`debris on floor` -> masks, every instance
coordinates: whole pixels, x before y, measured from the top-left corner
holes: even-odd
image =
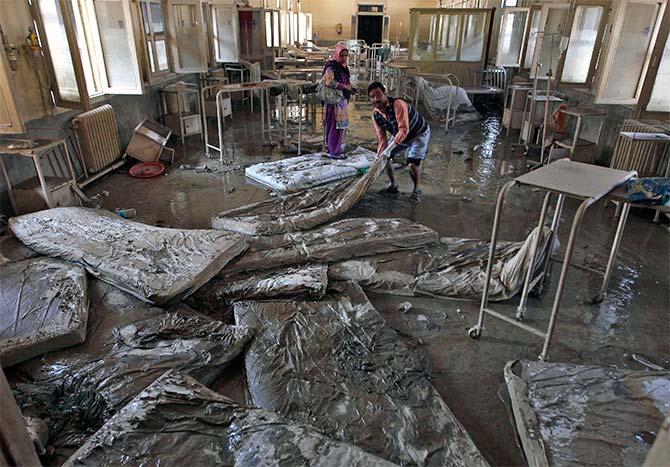
[[[481,240],[452,238],[442,238],[439,244],[414,251],[401,251],[340,261],[329,266],[329,279],[336,281],[354,281],[361,285],[365,290],[411,296],[420,295],[468,299],[480,299],[486,279],[486,270],[491,242]],[[523,242],[497,242],[496,252],[490,289],[490,300],[503,300],[513,297],[522,289],[526,274],[531,247],[536,238],[537,227]],[[542,265],[547,255],[549,230],[545,228],[541,246],[535,262],[535,272]]]
[[[168,372],[155,381],[93,435],[68,461],[64,466],[117,464],[122,458],[124,463],[135,465],[259,465],[273,467],[288,465],[299,467],[319,466],[330,467],[343,466],[390,467],[394,465],[355,446],[329,438],[307,424],[299,423],[266,410],[238,405],[224,396],[211,390],[189,377],[176,372]]]
[[[474,443],[431,384],[428,372],[419,356],[407,348],[372,305],[358,285],[342,283],[335,286],[321,302],[240,302],[235,305],[236,324],[256,329],[256,335],[245,355],[245,364],[252,401],[256,406],[277,412],[299,422],[312,424],[326,434],[355,445],[398,464],[471,466],[487,465]]]
[[[88,318],[88,288],[85,270],[81,266],[50,258],[34,258],[3,265],[0,269],[0,287],[2,298],[0,305],[0,363],[2,367],[7,367],[45,353],[79,344],[85,340]]]
[[[633,371],[614,368],[521,360],[509,362],[504,369],[505,379],[510,396],[517,430],[528,465],[642,465],[652,443],[643,441],[648,433],[656,433],[670,410],[670,371]]]
[[[372,164],[365,174],[358,178],[354,178],[310,189],[230,210],[218,214],[212,218],[212,225],[214,229],[227,230],[250,235],[273,235],[309,229],[323,224],[345,213],[359,201],[382,172],[384,167],[383,160],[379,159]]]
[[[347,159],[335,160],[327,157],[325,153],[310,154],[284,159],[278,161],[259,163],[246,168],[245,173],[247,177],[280,192],[286,192],[304,189],[341,179],[355,176],[359,173],[358,169],[370,167],[377,155],[372,151],[360,147],[353,151],[344,153]]]
[[[223,270],[223,274],[273,269],[310,263],[333,262],[342,259],[417,248],[436,243],[438,239],[437,233],[428,227],[400,218],[373,219],[369,218],[345,219],[311,230],[271,236],[250,238],[249,247],[240,257],[230,262]]]
[[[16,385],[14,393],[23,414],[45,420],[49,427],[51,444],[61,456],[69,449],[78,447],[110,417],[167,370],[177,369],[192,376],[204,384],[211,384],[240,352],[252,336],[252,330],[243,326],[231,326],[212,319],[181,305],[169,312],[143,303],[95,279],[91,284],[92,300],[86,342],[70,349],[48,354],[41,359],[34,359],[19,366],[18,371],[26,376],[28,382]]]
[[[177,297],[186,297],[220,271],[222,267],[246,248],[246,241],[241,235],[211,230],[193,230],[165,229],[126,220],[109,212],[75,207],[69,208],[55,208],[21,216],[10,219],[10,227],[20,241],[41,254],[81,264],[91,274],[149,303],[163,304]]]

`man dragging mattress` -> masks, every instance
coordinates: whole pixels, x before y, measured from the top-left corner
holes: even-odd
[[[430,128],[425,119],[417,112],[415,108],[402,99],[387,96],[385,87],[380,82],[372,82],[368,88],[368,97],[374,108],[373,115],[373,122],[377,138],[377,158],[384,157],[389,160],[385,168],[391,184],[382,192],[390,194],[398,194],[399,190],[395,179],[393,165],[393,158],[403,152],[407,151],[407,160],[414,187],[409,201],[419,202],[421,192],[419,188],[420,170],[421,161],[425,158],[430,137]],[[390,141],[387,140],[386,131],[393,136]]]

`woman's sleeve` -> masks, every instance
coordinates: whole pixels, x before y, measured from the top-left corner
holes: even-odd
[[[335,80],[335,76],[333,71],[331,67],[327,68],[324,74],[324,84],[329,87],[340,90],[344,89],[344,86],[340,83]]]

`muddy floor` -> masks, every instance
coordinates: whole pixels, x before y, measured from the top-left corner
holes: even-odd
[[[645,360],[670,368],[670,295],[669,272],[670,245],[667,225],[653,224],[649,211],[631,212],[607,295],[601,304],[590,304],[600,286],[614,232],[613,207],[602,202],[592,207],[582,223],[549,357],[553,361],[605,365],[643,370]],[[398,312],[396,306],[407,298],[370,294],[371,301],[408,343],[420,349],[431,363],[436,388],[486,456],[494,465],[515,465],[523,463],[506,403],[502,371],[507,360],[536,358],[542,349],[540,338],[488,317],[481,340],[470,340],[465,331],[477,321],[478,302],[412,298],[413,309],[405,315]],[[406,168],[398,171],[401,194],[393,197],[376,193],[387,184],[384,176],[347,216],[406,217],[431,227],[443,236],[490,238],[496,194],[503,184],[526,171],[521,151],[512,147],[516,134],[506,141],[495,104],[477,105],[484,112],[481,120],[465,114],[448,133],[433,121],[431,145],[423,169],[421,204],[411,204],[408,200],[412,185]],[[164,176],[144,181],[128,177],[126,167],[87,187],[88,196],[106,190],[110,193],[103,203],[104,208],[136,208],[138,221],[166,227],[208,228],[210,217],[220,211],[271,197],[267,190],[244,179],[244,167],[258,162],[280,158],[286,153],[278,144],[284,135],[276,122],[271,145],[268,134],[261,136],[259,115],[237,107],[233,121],[227,120],[225,162],[220,164],[218,153],[206,159],[203,140],[191,136],[183,149],[177,141],[175,163]],[[515,187],[508,196],[499,237],[504,240],[522,240],[536,224],[543,195]],[[529,298],[526,323],[546,330],[558,276],[576,202],[567,202],[559,232],[562,249],[551,263],[552,274],[540,296]],[[348,142],[374,147],[370,107],[366,102],[353,103]],[[219,381],[216,389],[238,400],[244,391],[240,364]],[[305,141],[320,142],[321,117],[319,112],[304,134]],[[518,299],[493,305],[498,310],[514,316]],[[181,164],[206,165],[213,171],[205,173],[179,169]],[[291,146],[297,142],[297,124],[293,120],[288,131]],[[212,121],[210,134],[214,142],[216,132]]]

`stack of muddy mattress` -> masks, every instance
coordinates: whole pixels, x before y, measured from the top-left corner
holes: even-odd
[[[68,347],[83,342],[86,336],[88,316],[88,295],[86,273],[80,266],[51,258],[33,258],[6,264],[0,267],[0,288],[2,299],[0,303],[0,364],[4,367],[10,366],[38,355],[51,351]]]
[[[334,222],[315,229],[280,235],[255,237],[249,240],[249,248],[238,258],[231,262],[223,269],[222,274],[274,269],[316,262],[331,262],[346,258],[372,255],[386,252],[415,249],[438,242],[438,234],[428,227],[400,218],[381,219],[363,218],[354,218]]]
[[[516,426],[527,461],[532,466],[568,465],[642,465],[649,451],[654,435],[670,410],[670,371],[633,371],[614,368],[531,361],[514,361],[506,364],[505,379],[511,399]]]
[[[359,201],[382,172],[384,167],[384,161],[380,159],[374,162],[363,176],[346,180],[320,187],[310,189],[234,209],[220,213],[212,218],[212,228],[217,229],[222,229],[250,235],[272,235],[310,229],[332,220],[336,217],[345,213]]]
[[[160,228],[126,220],[110,212],[74,207],[51,209],[12,218],[9,225],[19,240],[40,254],[80,264],[91,274],[147,302],[160,304],[189,295],[216,274],[232,259],[246,248],[246,242],[243,236],[226,232],[211,230],[187,230]]]
[[[470,437],[431,385],[428,372],[419,356],[407,348],[370,303],[358,285],[346,283],[338,286],[321,301],[291,302],[240,302],[235,305],[235,318],[238,325],[254,328],[256,335],[245,355],[245,364],[252,401],[256,406],[276,412],[300,423],[312,424],[327,435],[358,446],[371,453],[403,465],[444,465],[467,466],[487,465]]]
[[[361,170],[366,169],[375,161],[376,153],[361,147],[359,147],[353,151],[345,153],[346,159],[336,160],[328,158],[326,153],[318,153],[299,156],[277,161],[255,164],[245,169],[246,176],[253,180],[280,192],[301,190],[345,178],[356,176]]]
[[[176,372],[168,372],[158,379],[112,418],[96,433],[66,462],[66,466],[91,466],[124,464],[133,465],[182,465],[205,466],[209,465],[248,466],[295,466],[299,467],[318,466],[384,467],[393,465],[354,446],[328,437],[308,425],[295,422],[270,411],[239,405],[188,377]]]
[[[91,299],[89,318],[89,331],[85,342],[77,346],[19,364],[15,369],[25,382],[15,386],[14,395],[24,415],[46,421],[50,432],[50,443],[60,456],[77,448],[111,416],[168,370],[178,370],[193,377],[204,384],[211,384],[241,351],[252,336],[251,329],[241,326],[231,326],[202,315],[181,304],[170,311],[148,305],[98,280],[93,280],[90,287]]]

